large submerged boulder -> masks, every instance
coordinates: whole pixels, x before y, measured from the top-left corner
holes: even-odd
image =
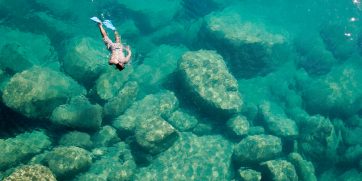
[[[281,154],[282,150],[282,143],[280,138],[270,135],[255,135],[253,136],[249,136],[244,139],[243,139],[235,146],[234,151],[234,157],[237,162],[248,164],[251,163],[256,163],[268,160],[274,158],[275,158]]]
[[[193,180],[231,180],[231,168],[232,144],[220,136],[207,136],[199,137],[190,133],[182,133],[179,140],[171,147],[159,155],[149,166],[141,168],[139,173],[136,174],[135,180],[188,180],[193,177]]]
[[[29,158],[35,155],[40,153],[51,146],[51,142],[49,137],[45,133],[41,131],[35,131],[33,132],[20,134],[14,138],[9,138],[5,140],[0,139],[0,149],[1,147],[0,156],[0,171],[11,166],[27,160]]]
[[[166,25],[172,21],[173,19],[182,8],[182,0],[167,1],[169,0],[156,0],[151,3],[141,0],[116,0],[116,4],[127,9],[129,11],[134,14],[134,18],[138,18],[138,22],[142,22],[142,26],[149,29],[155,29],[160,27]]]
[[[7,84],[4,89],[2,97],[5,104],[9,107],[18,112],[19,112],[28,117],[37,118],[45,118],[49,116],[55,107],[65,103],[70,97],[80,95],[85,93],[85,89],[82,87],[72,79],[61,73],[47,68],[35,67],[24,71],[13,76]]]
[[[100,128],[102,121],[102,108],[99,104],[92,105],[86,97],[80,96],[72,98],[69,104],[61,105],[55,108],[50,118],[52,123],[73,128],[92,130],[96,130]]]
[[[286,38],[281,31],[271,25],[267,25],[259,21],[248,17],[248,15],[243,15],[242,11],[235,8],[227,8],[219,12],[214,12],[205,17],[204,24],[200,32],[200,36],[208,42],[207,46],[210,46],[217,49],[227,60],[234,75],[238,77],[251,77],[259,75],[263,75],[272,71],[272,68],[284,61],[283,54],[279,50],[285,50],[279,47],[286,42]],[[278,50],[278,56],[272,56],[276,49]]]
[[[147,54],[142,64],[137,67],[131,77],[133,80],[137,81],[142,89],[141,94],[145,94],[154,93],[158,92],[161,86],[166,82],[169,77],[177,68],[177,62],[183,53],[187,51],[186,47],[179,46],[161,45]]]
[[[177,139],[178,137],[177,131],[165,120],[169,118],[178,106],[178,101],[173,92],[166,91],[153,95],[148,95],[143,99],[134,103],[125,113],[118,117],[114,120],[113,125],[117,130],[125,136],[134,136],[136,144],[140,146],[146,152],[152,154],[157,154],[171,146]]]
[[[32,165],[27,165],[16,168],[14,172],[4,179],[3,181],[21,181],[19,180],[28,181],[33,180],[52,181],[56,181],[56,177],[53,174],[50,169],[42,165],[38,164],[34,164]]]
[[[26,32],[23,32],[5,27],[0,26],[0,32],[2,35],[2,41],[0,41],[0,69],[6,70],[10,73],[15,73],[20,72],[31,67],[35,65],[48,66],[52,66],[52,64],[58,64],[58,58],[56,53],[48,37],[44,35],[40,35]]]
[[[111,146],[97,148],[93,150],[94,156],[98,158],[91,166],[88,171],[80,175],[74,180],[79,181],[88,181],[92,180],[103,181],[128,181],[132,180],[136,170],[136,164],[130,149],[127,144],[123,142],[118,143]]]
[[[292,120],[288,118],[284,112],[284,110],[276,104],[272,102],[264,102],[259,106],[261,117],[261,118],[266,126],[266,127],[271,134],[282,137],[287,138],[296,138],[298,135],[298,128],[296,123]]]
[[[101,41],[97,41],[92,38],[88,37],[76,37],[67,42],[66,53],[62,63],[65,72],[78,81],[85,85],[89,85],[91,83],[96,80],[101,73],[106,70],[105,62],[109,61],[108,60],[107,55],[108,55],[104,46]]]
[[[225,115],[231,115],[240,112],[243,104],[242,98],[238,89],[238,84],[235,78],[230,74],[222,57],[214,51],[202,50],[194,51],[186,52],[182,57],[179,63],[179,67],[180,77],[184,83],[196,100],[203,105],[206,110],[212,110]]]
[[[45,160],[46,163],[55,175],[59,178],[70,178],[74,176],[78,173],[87,169],[91,165],[92,161],[91,153],[81,148],[73,146],[69,146],[71,147],[59,147],[55,148],[50,152],[46,155]]]
[[[302,95],[304,99],[307,111],[312,114],[322,114],[326,116],[340,117],[343,118],[357,114],[361,110],[362,106],[362,79],[359,77],[362,77],[362,73],[361,66],[357,64],[346,64],[332,69],[330,73],[325,76],[318,79],[310,80],[312,79],[306,80],[302,83],[303,87],[302,91]]]

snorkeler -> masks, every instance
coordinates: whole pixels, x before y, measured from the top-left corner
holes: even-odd
[[[125,68],[125,64],[127,64],[130,60],[132,53],[129,46],[123,46],[121,42],[121,38],[118,33],[116,29],[111,23],[109,20],[105,20],[102,24],[102,22],[96,17],[93,17],[92,20],[98,23],[98,26],[100,30],[104,42],[107,48],[111,53],[111,55],[109,59],[109,65],[113,64],[117,66],[115,67],[121,71]],[[111,29],[114,31],[115,37],[115,43],[109,38],[106,32],[103,28],[103,23],[105,24],[107,28]],[[127,52],[127,56],[126,57],[123,51],[124,50],[128,51]]]

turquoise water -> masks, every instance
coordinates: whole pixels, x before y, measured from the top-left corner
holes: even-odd
[[[339,180],[359,181],[362,177],[362,30],[361,21],[362,5],[359,0],[309,0],[297,2],[293,1],[270,0],[157,0],[153,1],[135,0],[65,0],[61,1],[33,0],[0,0],[0,180],[70,180],[74,181],[157,180],[264,180],[288,181]],[[110,53],[105,46],[98,28],[89,18],[111,19],[121,36],[122,44],[131,46],[132,54],[131,62],[121,71],[108,64]],[[107,28],[108,35],[113,41],[114,33]]]

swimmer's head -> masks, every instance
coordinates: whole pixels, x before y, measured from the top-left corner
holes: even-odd
[[[117,64],[116,63],[116,68],[121,71],[123,70],[125,66],[123,65],[125,64],[119,64],[121,63]]]

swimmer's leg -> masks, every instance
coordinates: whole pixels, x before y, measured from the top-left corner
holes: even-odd
[[[117,31],[117,30],[114,31],[115,37],[115,42],[117,43],[121,43],[121,38],[118,32]]]
[[[101,34],[103,38],[107,37],[107,34],[102,25],[102,23],[98,23],[98,26],[100,30]]]

